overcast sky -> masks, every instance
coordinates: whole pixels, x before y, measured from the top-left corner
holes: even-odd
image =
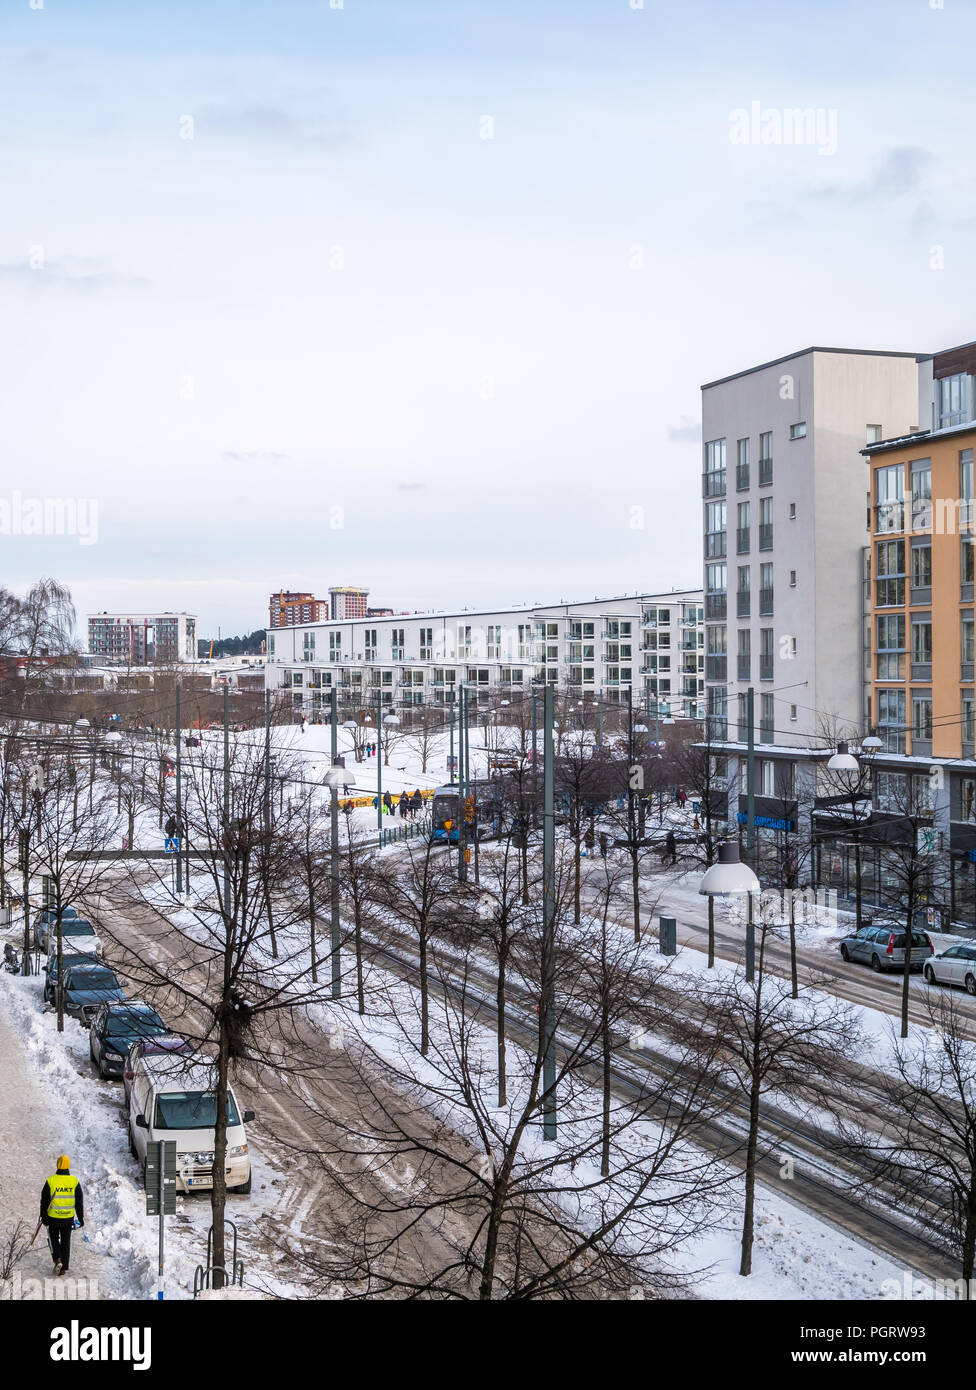
[[[79,610],[168,607],[198,612],[203,634],[264,626],[270,589],[368,585],[373,603],[401,609],[575,598],[700,583],[700,383],[811,344],[928,351],[976,338],[971,86],[976,17],[964,0],[754,4],[608,0],[343,0],[91,0],[7,1],[0,11],[0,286],[4,456],[0,503],[33,498],[94,499],[98,539],[0,535],[1,581],[18,588],[45,572],[69,582]],[[759,101],[761,109],[818,108],[837,139],[797,146],[732,143],[730,113]]]

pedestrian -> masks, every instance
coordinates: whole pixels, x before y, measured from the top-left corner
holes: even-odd
[[[699,819],[697,815],[695,815],[693,823],[693,829],[696,833],[700,831],[700,824]]]
[[[301,732],[304,734],[306,730],[306,718],[303,714],[301,720]]]
[[[419,789],[416,789],[411,799],[411,809],[414,820],[423,811],[423,798]]]
[[[348,797],[350,793],[350,787],[348,782],[343,782],[343,795]]]
[[[676,862],[677,853],[676,840],[673,830],[669,830],[666,839],[666,853],[669,858],[672,865]]]
[[[383,795],[383,804],[385,812],[388,814],[392,813],[393,809],[392,797],[388,789]]]
[[[47,1228],[49,1244],[54,1264],[54,1274],[60,1276],[66,1273],[69,1266],[71,1233],[74,1221],[77,1215],[79,1227],[84,1227],[84,1208],[82,1188],[79,1179],[70,1173],[70,1161],[68,1155],[62,1154],[57,1158],[56,1173],[46,1180],[40,1196],[40,1222]]]
[[[608,837],[606,832],[601,832],[599,836],[599,846],[601,858],[606,859],[608,847]]]
[[[680,804],[683,809],[685,805],[687,798],[687,794],[685,790],[681,789],[679,796],[680,800]]]
[[[409,793],[403,791],[400,796],[399,800],[398,809],[401,819],[405,821],[408,815],[410,802]]]

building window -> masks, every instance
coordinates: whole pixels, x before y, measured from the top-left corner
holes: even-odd
[[[932,740],[932,700],[931,691],[912,691],[912,732],[913,740]]]
[[[760,434],[759,439],[759,486],[767,486],[772,484],[773,476],[773,434],[771,430]]]
[[[973,610],[964,610],[961,614],[961,662],[971,664],[974,660],[974,619]]]
[[[790,426],[790,439],[793,440],[801,439],[806,437],[807,429],[806,422],[799,422]]]
[[[974,477],[973,448],[960,450],[959,461],[960,495],[960,526],[962,530],[972,529],[973,515],[974,485]]]
[[[336,661],[341,660],[341,630],[330,630],[329,635],[330,661]]]
[[[421,627],[420,632],[420,644],[419,659],[422,661],[428,661],[432,659],[433,651],[433,629],[430,627]]]
[[[930,615],[913,615],[911,627],[911,658],[913,665],[924,665],[931,664],[932,658],[932,624]]]
[[[923,459],[910,462],[911,488],[911,504],[912,530],[917,531],[931,530],[932,523],[931,459]]]
[[[705,463],[704,494],[707,498],[724,494],[726,487],[726,442],[724,438],[707,442],[705,446]]]
[[[759,509],[759,550],[765,550],[771,549],[773,545],[773,500],[771,496],[760,498]]]
[[[968,744],[973,744],[976,740],[976,700],[973,689],[964,690],[962,692],[961,706],[962,722],[962,742]]]
[[[878,468],[875,472],[875,532],[880,533],[904,530],[904,467],[901,463]]]
[[[796,570],[790,570],[789,575],[789,587],[794,588],[797,586],[797,574]]]
[[[866,427],[866,443],[869,445],[880,442],[882,438],[882,426],[878,424],[868,424]]]
[[[395,661],[403,661],[405,653],[405,629],[401,628],[396,628],[391,630],[391,658]]]
[[[708,558],[720,558],[726,554],[726,503],[722,501],[708,502],[705,507],[705,553]]]
[[[911,549],[911,587],[915,589],[931,587],[932,579],[932,553],[930,544],[923,545],[913,545]]]
[[[761,628],[759,632],[760,642],[760,653],[759,657],[760,667],[760,680],[773,680],[774,642],[774,632],[772,628]]]
[[[738,490],[746,490],[750,484],[750,442],[749,438],[738,439],[736,446],[736,486]]]
[[[942,428],[964,423],[973,418],[973,405],[972,376],[967,373],[961,373],[940,379],[937,383],[937,427]]]
[[[904,540],[876,542],[876,602],[879,607],[905,605],[905,547]]]
[[[878,705],[878,728],[885,745],[885,752],[903,754],[905,750],[906,697],[904,689],[879,689],[877,693]]]
[[[796,704],[790,704],[790,720],[795,722],[798,716],[797,712],[798,708]]]
[[[905,617],[902,613],[895,615],[879,615],[876,620],[876,677],[880,680],[903,680],[905,675],[905,640],[906,630]]]

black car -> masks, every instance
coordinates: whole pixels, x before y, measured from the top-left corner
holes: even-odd
[[[55,1006],[57,1001],[58,957],[54,954],[48,958],[45,973],[43,996],[45,1002]],[[84,964],[99,966],[105,964],[100,957],[90,953],[64,953],[63,958],[66,966]]]
[[[92,1019],[90,1031],[90,1055],[92,1063],[103,1078],[114,1077],[121,1078],[126,1057],[133,1043],[141,1039],[157,1037],[168,1033],[168,1028],[158,1013],[147,1004],[140,1001],[126,1001],[122,1003],[107,1003],[98,1008]]]
[[[79,964],[74,960],[65,963],[63,995],[63,1008],[65,1013],[77,1019],[83,1026],[88,1027],[100,1007],[111,1002],[125,1003],[125,993],[122,985],[113,971],[103,965]]]

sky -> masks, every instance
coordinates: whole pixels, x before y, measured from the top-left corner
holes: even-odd
[[[197,612],[202,635],[263,627],[270,591],[361,584],[375,605],[404,610],[566,600],[700,585],[700,384],[812,344],[929,352],[976,338],[971,90],[976,11],[962,0],[754,4],[648,0],[195,0],[4,0],[0,7],[0,341],[4,466],[0,480],[0,583],[21,590],[42,573],[69,583],[79,612],[167,608]],[[735,136],[755,102],[761,117],[803,107],[819,113],[819,131],[790,146]],[[41,503],[61,504],[66,534],[33,534],[22,518]]]

